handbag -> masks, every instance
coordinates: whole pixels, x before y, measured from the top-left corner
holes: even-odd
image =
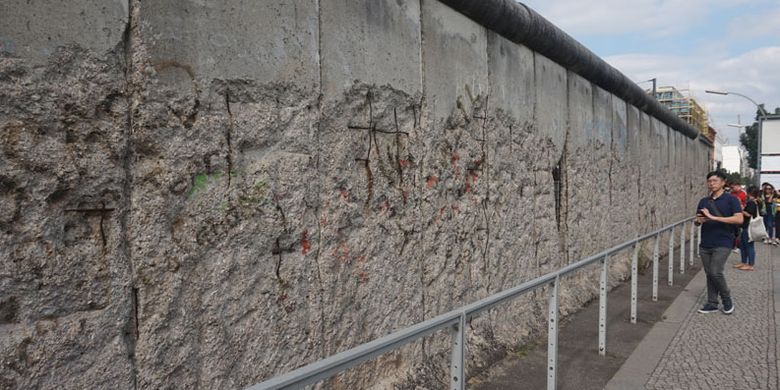
[[[768,238],[768,235],[764,225],[762,216],[758,216],[750,220],[748,231],[749,241],[752,242]]]

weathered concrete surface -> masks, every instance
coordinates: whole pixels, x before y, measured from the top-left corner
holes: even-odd
[[[0,55],[16,58],[24,58],[27,63],[43,64],[54,54],[58,47],[71,45],[75,45],[102,55],[122,43],[129,15],[128,0],[81,0],[74,2],[38,0],[4,0],[0,5]]]
[[[418,2],[400,2],[388,0],[357,2],[346,0],[325,0],[320,2],[321,15],[322,91],[326,98],[341,98],[345,90],[349,89],[357,80],[368,81],[379,86],[388,85],[412,95],[422,92],[422,86],[420,6]]]
[[[636,121],[632,107],[545,58],[509,42],[437,2],[276,1],[262,6],[234,0],[219,5],[193,0],[174,4],[131,1],[129,30],[110,45],[103,38],[56,42],[52,55],[2,53],[0,60],[0,125],[1,133],[0,214],[3,268],[0,277],[0,383],[7,387],[239,388],[288,371],[536,277],[687,214],[686,198],[674,196],[686,182],[671,178],[681,166],[699,176],[693,157],[669,164],[671,141],[684,153],[688,141],[650,117]],[[439,388],[445,380],[449,339],[442,333],[325,382],[327,388],[403,387]],[[543,330],[547,291],[539,290],[471,322],[469,333],[469,370],[476,373],[505,352]],[[564,280],[561,313],[569,314],[594,295],[596,287],[579,276]],[[615,280],[626,273],[627,254],[612,259]],[[644,221],[636,200],[650,211]]]
[[[56,49],[46,60],[46,65],[33,68],[40,61],[36,53],[30,58],[0,58],[0,223],[0,388],[132,388],[134,330],[131,279],[126,246],[123,239],[126,213],[126,143],[127,101],[123,98],[124,82],[123,66],[119,56],[72,47]]]
[[[186,0],[174,2],[155,1],[144,3],[141,7],[139,27],[148,48],[149,58],[161,81],[169,85],[176,85],[180,91],[187,92],[195,80],[195,88],[206,90],[213,79],[243,79],[257,83],[289,82],[304,90],[315,90],[319,84],[318,54],[319,50],[319,20],[317,0],[299,0],[289,1],[277,0],[260,3],[241,0],[230,0],[217,3],[203,0]]]
[[[453,102],[457,102],[457,107],[465,115],[469,115],[474,110],[473,103],[477,98],[486,94],[488,86],[487,55],[487,32],[485,28],[437,1],[421,1],[423,46],[422,63],[425,69],[424,82],[424,91],[428,106],[431,112],[431,120],[440,121],[450,116],[452,112]]]

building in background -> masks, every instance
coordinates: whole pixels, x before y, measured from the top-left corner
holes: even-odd
[[[657,88],[655,96],[660,103],[669,109],[684,121],[700,131],[701,134],[708,134],[710,127],[708,121],[707,111],[698,103],[694,97],[690,96],[690,93],[684,94],[685,90],[679,90],[672,86],[663,86]]]
[[[750,176],[747,158],[747,151],[742,146],[734,145],[724,145],[722,148],[723,159],[722,168],[728,172],[733,173],[739,173],[742,177]]]

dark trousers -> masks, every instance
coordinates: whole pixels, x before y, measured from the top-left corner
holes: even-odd
[[[724,267],[732,248],[719,247],[715,248],[706,248],[700,247],[700,254],[707,281],[707,288],[708,302],[713,305],[718,306],[718,295],[722,300],[730,298],[730,291],[724,276]]]
[[[743,228],[740,239],[740,246],[739,246],[741,258],[741,262],[745,264],[751,265],[751,266],[755,264],[756,253],[755,251],[754,242],[749,242],[748,228]]]

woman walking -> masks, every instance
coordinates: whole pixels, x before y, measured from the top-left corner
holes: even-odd
[[[774,225],[775,227],[776,197],[774,187],[769,183],[763,183],[762,186],[763,193],[759,199],[759,212],[763,217],[763,219],[768,236],[763,242],[765,243],[777,245],[777,241],[775,238]]]
[[[754,244],[749,238],[749,227],[750,221],[758,215],[757,199],[761,196],[760,192],[756,186],[748,187],[746,203],[743,211],[744,219],[742,226],[742,230],[740,238],[740,247],[741,263],[735,266],[735,268],[745,271],[750,271],[754,270],[755,259],[756,255]]]

